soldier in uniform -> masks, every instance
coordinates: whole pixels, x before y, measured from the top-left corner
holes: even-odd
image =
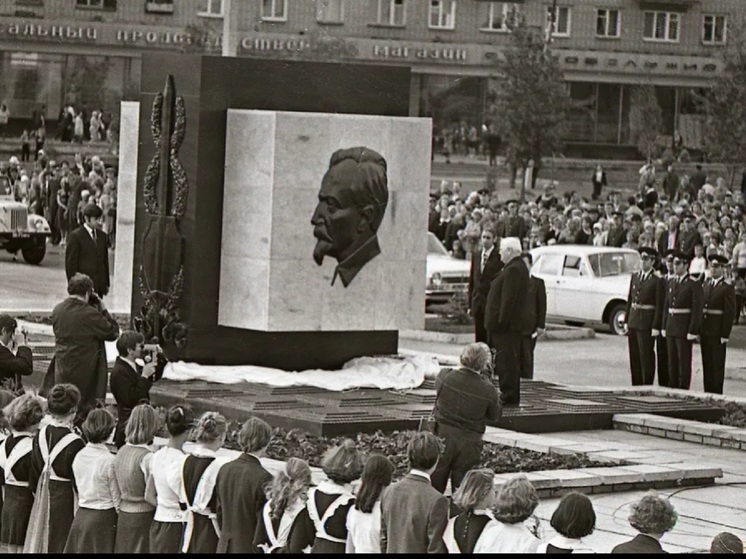
[[[703,289],[703,317],[700,332],[700,341],[703,365],[704,387],[705,392],[723,394],[724,374],[727,342],[730,335],[735,315],[735,287],[724,279],[725,267],[729,260],[724,256],[715,253],[709,257],[711,273],[711,278],[705,281]]]
[[[662,387],[670,387],[670,379],[668,371],[668,355],[667,342],[663,334],[662,329],[656,339],[656,354],[657,362],[658,384]],[[658,268],[663,285],[664,290],[663,299],[663,305],[665,308],[665,300],[668,289],[669,283],[673,275],[673,255],[674,251],[668,251],[663,255],[659,255],[660,257]],[[661,314],[661,327],[663,320],[663,311]]]
[[[674,255],[673,265],[675,274],[669,281],[662,326],[667,342],[670,387],[675,388],[689,389],[691,380],[692,364],[692,344],[699,334],[702,318],[702,303],[703,297],[702,286],[691,278],[687,272],[690,259],[689,253],[677,251]]]
[[[653,248],[643,247],[639,249],[642,262],[642,271],[632,274],[627,301],[626,317],[628,328],[628,339],[630,366],[633,386],[652,384],[655,376],[655,342],[660,333],[665,293],[664,280],[657,275],[653,268],[657,253]]]

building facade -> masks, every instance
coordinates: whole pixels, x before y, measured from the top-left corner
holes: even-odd
[[[552,49],[562,68],[573,102],[567,141],[606,146],[628,146],[631,142],[630,103],[633,87],[643,84],[654,85],[664,116],[663,136],[679,133],[686,147],[699,148],[700,136],[694,93],[723,71],[722,50],[727,44],[729,31],[746,12],[745,0],[516,0],[509,2],[470,0],[154,0],[0,0],[0,103],[6,103],[12,116],[24,116],[42,107],[48,120],[54,120],[68,102],[93,111],[97,103],[114,110],[120,98],[136,98],[142,53],[153,49],[234,54],[247,57],[404,65],[412,67],[411,115],[432,116],[436,131],[451,127],[478,127],[500,117],[490,111],[490,93],[499,79],[496,62],[511,42],[508,20],[518,12],[529,25],[547,31],[554,21],[551,36]]]

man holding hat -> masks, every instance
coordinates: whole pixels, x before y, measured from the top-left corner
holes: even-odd
[[[652,384],[655,376],[655,342],[660,333],[665,295],[665,289],[664,280],[656,275],[653,268],[657,254],[654,249],[642,246],[639,250],[641,256],[642,270],[632,274],[627,299],[626,319],[628,327],[628,341],[630,365],[633,386]]]
[[[727,342],[730,335],[735,316],[736,303],[734,286],[725,281],[724,273],[728,260],[725,256],[718,254],[713,254],[708,257],[710,263],[711,277],[704,282],[703,293],[703,317],[700,332],[700,341],[703,365],[704,387],[705,392],[723,394],[724,374]]]
[[[504,265],[491,284],[485,308],[485,327],[488,333],[490,347],[496,350],[495,367],[500,383],[502,404],[510,406],[518,406],[520,402],[520,374],[524,337],[523,332],[526,322],[530,320],[528,294],[529,275],[528,270],[521,258],[522,249],[520,239],[513,237],[502,239],[499,247],[500,257]]]
[[[670,387],[677,388],[689,389],[691,380],[692,360],[692,344],[699,334],[702,318],[702,303],[703,297],[702,286],[691,278],[687,272],[690,259],[689,254],[677,250],[673,255],[674,274],[669,281],[662,323],[663,333],[667,340],[668,358],[668,369],[670,381]]]

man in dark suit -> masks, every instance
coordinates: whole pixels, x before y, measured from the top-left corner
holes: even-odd
[[[72,383],[80,390],[81,400],[78,409],[78,422],[82,421],[98,399],[104,399],[106,395],[107,375],[107,363],[104,342],[116,340],[119,334],[119,328],[115,319],[109,314],[101,300],[94,296],[92,279],[83,274],[76,274],[68,281],[68,292],[70,296],[54,307],[51,319],[55,337],[54,376],[54,383]]]
[[[700,342],[703,366],[704,388],[705,392],[723,394],[723,386],[727,343],[730,336],[735,317],[736,302],[734,286],[724,280],[724,271],[728,261],[725,256],[714,254],[709,257],[711,272],[711,278],[705,281],[703,289],[703,316],[700,334]]]
[[[633,386],[652,384],[655,376],[655,342],[660,333],[665,294],[665,287],[664,280],[655,274],[653,267],[656,257],[655,249],[643,247],[639,249],[642,262],[642,271],[632,274],[627,299],[626,320],[628,327],[628,341],[630,365]]]
[[[533,379],[534,367],[534,351],[538,337],[544,333],[546,325],[546,312],[547,308],[546,289],[544,281],[540,278],[530,275],[528,287],[528,306],[526,316],[527,320],[523,332],[525,337],[522,349],[521,368],[520,378]],[[523,252],[522,258],[530,274],[533,263],[533,258],[530,252]]]
[[[500,256],[505,266],[492,282],[488,296],[485,311],[485,327],[488,333],[490,347],[496,349],[495,366],[499,378],[503,405],[516,406],[520,405],[520,365],[524,338],[523,331],[529,309],[528,292],[529,276],[527,268],[520,257],[522,252],[520,240],[514,237],[502,239],[500,247]]]
[[[65,255],[65,268],[68,281],[77,273],[84,273],[93,280],[95,292],[101,297],[105,296],[109,291],[110,281],[109,277],[108,240],[106,234],[100,230],[100,224],[103,213],[100,207],[93,204],[88,204],[83,211],[85,223],[67,235]]]
[[[484,323],[485,306],[491,283],[503,266],[499,253],[499,248],[495,248],[496,233],[490,226],[482,229],[481,237],[482,247],[480,251],[474,252],[472,256],[468,288],[471,315],[475,324],[475,342],[487,342],[487,334]]]
[[[508,215],[498,223],[497,230],[497,236],[501,238],[508,237],[516,237],[521,240],[528,236],[528,228],[524,218],[518,214],[519,204],[517,200],[511,200],[506,202],[508,210]]]
[[[0,313],[0,383],[12,391],[22,389],[22,376],[32,375],[33,369],[33,358],[31,349],[28,347],[25,333],[16,333],[17,327],[17,321],[9,315]]]
[[[116,343],[117,350],[119,354],[112,369],[109,382],[112,394],[117,404],[117,424],[115,432],[115,445],[119,450],[125,443],[125,427],[134,407],[143,401],[149,400],[149,392],[153,383],[162,373],[166,363],[165,358],[157,359],[149,363],[142,362],[143,352],[146,348],[143,337],[140,333],[133,331],[126,331],[121,333]]]
[[[692,174],[690,178],[690,182],[691,186],[695,193],[698,192],[707,181],[707,173],[703,168],[701,164],[696,164],[696,171]]]
[[[675,274],[669,282],[666,302],[663,313],[662,328],[667,341],[670,387],[675,388],[689,389],[691,380],[692,364],[692,345],[700,330],[702,315],[702,286],[691,278],[687,272],[690,259],[689,255],[682,252],[675,252],[673,261]]]
[[[409,472],[403,479],[385,488],[381,498],[381,552],[386,553],[446,553],[447,549],[443,540],[443,535],[449,520],[449,504],[447,498],[431,486],[430,476],[436,469],[442,445],[436,436],[428,432],[420,432],[413,435],[408,446]]]
[[[265,454],[272,437],[271,427],[261,419],[254,417],[244,423],[239,435],[242,454],[236,459],[223,466],[218,473],[216,485],[217,503],[216,511],[218,523],[220,527],[220,536],[217,553],[260,553],[253,543],[254,535],[257,523],[261,521],[262,510],[266,501],[265,487],[272,479],[272,475],[262,467],[260,460]]]

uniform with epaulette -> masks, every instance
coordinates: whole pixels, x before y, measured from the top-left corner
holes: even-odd
[[[691,278],[685,271],[690,259],[689,255],[679,251],[675,254],[674,265],[679,266],[684,266],[678,276],[674,276],[669,280],[665,306],[663,312],[663,322],[662,326],[667,342],[670,387],[675,388],[689,389],[691,381],[692,363],[692,345],[693,341],[699,333],[702,319],[702,303],[703,297],[702,286]]]
[[[633,385],[647,385],[652,384],[655,376],[655,342],[661,328],[662,314],[665,296],[665,289],[664,280],[657,275],[651,265],[648,271],[642,271],[632,274],[627,301],[626,318],[628,329],[628,340],[631,376]],[[656,251],[651,248],[644,247],[640,249],[641,257],[652,263],[656,257]]]
[[[726,281],[721,275],[715,279],[716,272],[713,271],[713,278],[706,280],[703,289],[703,317],[700,332],[700,341],[703,365],[704,387],[705,392],[723,394],[723,388],[727,341],[730,335],[735,316],[736,303],[734,286]],[[728,261],[726,257],[719,255],[711,255],[709,258],[712,268],[724,266]]]

